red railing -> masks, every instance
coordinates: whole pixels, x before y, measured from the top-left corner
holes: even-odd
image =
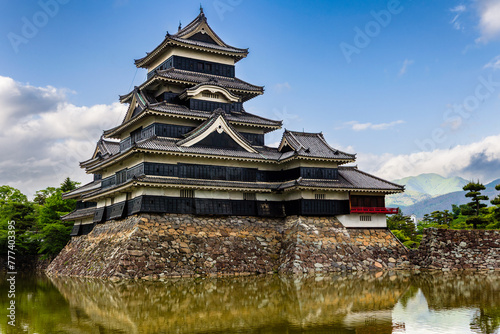
[[[370,213],[389,214],[397,214],[398,212],[398,208],[394,208],[376,207],[351,207],[351,213]]]

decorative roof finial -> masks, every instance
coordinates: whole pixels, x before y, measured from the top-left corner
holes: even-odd
[[[179,21],[179,25],[178,30],[179,32],[182,28],[182,26],[181,21]]]
[[[200,5],[200,14],[204,14],[203,8],[201,2]]]

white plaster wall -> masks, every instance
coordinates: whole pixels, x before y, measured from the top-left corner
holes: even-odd
[[[93,217],[90,217],[80,220],[80,224],[82,225],[89,224],[93,224]]]
[[[359,228],[383,228],[387,227],[386,220],[386,214],[348,214],[346,215],[338,215],[337,217],[342,224],[346,227]],[[361,221],[359,216],[371,216],[372,221]]]

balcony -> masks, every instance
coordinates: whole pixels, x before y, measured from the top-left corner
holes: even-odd
[[[351,207],[351,213],[361,213],[368,214],[366,213],[379,214],[397,214],[398,212],[398,208],[375,207]]]

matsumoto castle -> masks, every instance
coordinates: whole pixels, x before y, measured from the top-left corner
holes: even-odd
[[[147,80],[132,91],[120,97],[120,101],[129,106],[121,125],[104,131],[91,158],[81,163],[81,167],[94,176],[93,181],[63,196],[78,200],[77,209],[62,219],[76,222],[72,231],[73,236],[88,234],[96,224],[142,213],[209,215],[228,216],[283,217],[294,215],[309,216],[335,216],[346,228],[386,228],[386,214],[396,213],[397,209],[385,208],[384,195],[404,192],[404,187],[381,179],[344,164],[355,163],[355,154],[345,153],[330,146],[322,134],[285,130],[279,147],[267,147],[264,134],[281,129],[282,122],[246,112],[244,103],[263,94],[264,88],[236,78],[235,64],[248,55],[248,49],[237,48],[227,44],[210,28],[202,8],[200,14],[189,24],[172,36],[168,33],[163,41],[143,58],[135,60],[136,67],[148,69]]]

